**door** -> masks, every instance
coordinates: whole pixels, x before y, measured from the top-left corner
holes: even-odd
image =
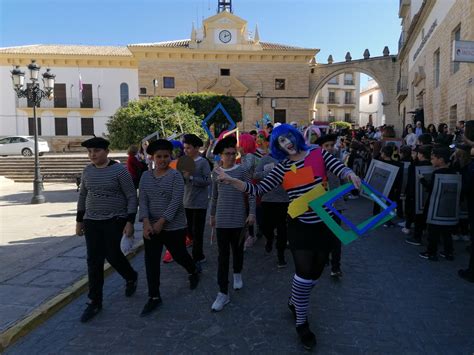
[[[54,88],[54,107],[59,108],[66,108],[67,106],[66,91],[66,84],[60,83],[55,83]]]
[[[274,122],[286,123],[286,110],[284,109],[275,109],[274,112]]]
[[[10,154],[21,154],[21,150],[25,147],[25,145],[22,141],[22,138],[20,137],[11,137],[10,140],[10,144],[8,144],[9,148],[8,147],[9,153]]]
[[[93,99],[92,88],[92,84],[83,84],[81,108],[93,108]]]

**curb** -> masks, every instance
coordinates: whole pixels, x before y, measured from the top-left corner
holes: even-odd
[[[32,331],[82,294],[88,288],[88,276],[86,275],[72,285],[67,287],[51,299],[41,304],[37,307],[27,316],[14,324],[9,328],[0,334],[0,354],[11,345]],[[126,256],[130,260],[132,259],[145,247],[141,244]],[[104,278],[113,272],[113,269],[109,263],[105,263],[104,270]]]

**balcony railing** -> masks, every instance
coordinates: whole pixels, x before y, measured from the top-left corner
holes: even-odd
[[[403,76],[401,77],[400,77],[397,83],[397,96],[400,100],[401,99],[405,98],[408,94],[407,76]]]
[[[328,104],[337,104],[339,103],[337,99],[332,97],[329,97],[328,102]]]
[[[331,80],[326,84],[331,85],[339,85],[339,81],[337,80]]]
[[[355,105],[355,100],[352,98],[345,98],[344,100],[344,104],[349,105]]]
[[[344,85],[355,85],[353,80],[344,80]]]
[[[100,109],[100,98],[93,98],[91,102],[91,100],[84,100],[81,102],[79,98],[68,97],[65,103],[62,99],[61,101],[57,100],[49,100],[45,99],[41,101],[40,106],[42,108],[89,108]],[[22,108],[33,107],[32,103],[28,102],[27,98],[19,98],[18,101],[18,108]]]
[[[406,31],[402,31],[399,38],[398,45],[398,51],[400,52],[401,48],[402,49],[406,42],[407,33]]]
[[[325,97],[321,96],[318,96],[317,101],[317,103],[322,104],[326,103],[325,102]]]

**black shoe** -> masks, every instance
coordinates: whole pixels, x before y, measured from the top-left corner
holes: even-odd
[[[141,313],[140,312],[140,317],[143,317],[148,315],[152,313],[156,308],[162,304],[162,300],[161,297],[158,297],[154,298],[149,298],[147,303],[145,305]]]
[[[339,278],[342,277],[342,272],[340,268],[341,267],[333,267],[331,270],[330,276],[335,278]]]
[[[189,279],[190,289],[193,290],[198,286],[199,282],[199,275],[196,271],[195,273],[189,275]]]
[[[286,263],[285,259],[279,259],[277,263],[277,268],[286,268],[287,266],[287,261]]]
[[[440,252],[439,255],[447,260],[452,261],[454,260],[454,258],[453,254],[442,252]]]
[[[420,255],[419,256],[424,259],[427,259],[431,261],[438,261],[438,257],[436,255],[432,255],[427,252],[422,252],[418,254]]]
[[[129,280],[126,282],[125,295],[127,297],[131,297],[135,292],[137,288],[137,279],[133,280]]]
[[[93,302],[89,302],[91,303],[87,303],[87,308],[84,310],[80,320],[83,324],[87,322],[93,318],[100,312],[102,308],[102,304],[101,303]]]
[[[469,269],[461,269],[458,271],[458,275],[465,280],[469,282],[474,283],[474,273],[469,271]]]
[[[289,297],[288,302],[287,304],[289,309],[292,313],[295,320],[296,320],[297,317],[296,310],[295,306],[292,304],[290,302],[291,297]]]
[[[303,324],[298,326],[296,326],[296,330],[300,338],[300,340],[303,346],[306,350],[311,350],[316,344],[317,343],[315,335],[310,329],[309,327],[309,323],[307,321]]]
[[[202,273],[202,266],[200,262],[198,261],[199,262],[195,262],[196,269],[198,274]]]
[[[422,245],[421,241],[412,237],[410,237],[405,239],[405,242],[412,245],[420,246]]]

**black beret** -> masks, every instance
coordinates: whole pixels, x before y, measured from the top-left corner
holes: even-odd
[[[332,134],[329,134],[322,136],[317,139],[315,143],[318,145],[322,146],[323,144],[331,141],[336,142],[337,140],[337,135]]]
[[[223,153],[224,149],[229,148],[235,148],[237,145],[237,139],[233,136],[228,136],[218,141],[213,151],[213,155],[218,155]]]
[[[167,140],[163,139],[159,139],[150,143],[146,150],[147,154],[152,155],[157,151],[160,150],[166,150],[172,152],[173,150],[173,144]]]
[[[87,140],[81,143],[81,146],[88,148],[94,148],[107,149],[110,143],[109,141],[101,137],[94,137],[92,138]]]
[[[197,135],[193,134],[185,134],[183,138],[183,143],[192,145],[194,147],[201,147],[205,144],[203,142]]]

